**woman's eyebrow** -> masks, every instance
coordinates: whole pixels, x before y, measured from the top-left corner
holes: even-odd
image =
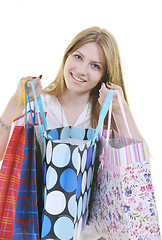
[[[74,52],[77,53],[77,52],[83,57],[85,56],[79,51],[77,50]]]
[[[92,61],[92,62],[103,66],[104,65],[100,62],[96,61]]]

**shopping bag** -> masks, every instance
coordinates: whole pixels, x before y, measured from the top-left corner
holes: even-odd
[[[3,160],[2,166],[0,172],[0,220],[1,218],[0,225],[0,239],[12,239],[13,230],[16,206],[17,197],[19,185],[21,171],[22,161],[24,149],[26,132],[26,128],[23,126],[16,126],[13,124],[12,126],[11,135],[5,154]],[[24,92],[24,88],[25,86],[24,84],[22,93]]]
[[[14,223],[15,212],[16,206],[17,196],[19,185],[21,169],[25,140],[26,130],[23,126],[17,126],[16,128],[15,126],[10,140],[5,154],[0,172],[0,239],[3,240],[11,240],[13,231]]]
[[[39,239],[39,225],[38,216],[37,197],[36,174],[36,167],[35,144],[35,136],[34,127],[32,126],[27,126],[26,129],[26,134],[24,150],[20,180],[18,193],[16,205],[15,217],[14,221],[13,240],[24,239]]]
[[[71,240],[69,239],[79,240],[87,220],[88,212],[88,207],[90,199],[96,155],[99,138],[98,134],[105,116],[100,117],[97,129],[82,129],[74,127],[68,127],[53,129],[46,131],[45,136],[46,147],[44,157],[44,207],[41,240],[52,239]],[[110,91],[103,108],[107,111],[111,101],[112,101],[113,91]]]
[[[28,96],[28,98],[30,109],[32,124],[29,126],[26,120],[26,135],[22,165],[20,180],[16,208],[14,224],[13,240],[26,239],[40,239],[39,224],[39,216],[41,220],[41,216],[39,214],[39,208],[38,201],[41,201],[41,199],[37,199],[38,195],[37,182],[37,177],[36,154],[36,150],[38,155],[38,145],[36,149],[38,143],[36,139],[35,118],[35,113],[33,117],[31,109],[29,96],[27,86],[27,81],[25,87],[26,95],[24,96]],[[36,99],[34,86],[34,82],[30,82],[33,90],[37,112],[37,116],[39,121],[40,133],[41,133],[42,141],[44,141],[42,128],[41,126],[41,122],[39,114],[39,109],[38,100],[41,104],[41,98]],[[38,159],[39,163],[37,163],[41,165],[42,158]],[[26,117],[25,119],[27,119],[27,115]]]
[[[150,169],[149,156],[145,143],[131,138],[131,135],[129,138],[123,137],[114,130],[110,131],[108,127],[108,131],[103,131],[100,148],[100,161],[101,163],[97,175],[94,189],[92,197],[92,201],[89,218],[89,225],[101,233],[106,239],[115,240],[131,239],[144,240],[160,239],[160,230],[153,186]],[[129,132],[128,123],[126,122],[125,123]],[[124,119],[127,120],[123,111],[123,113]]]
[[[34,121],[32,125],[28,125],[27,121],[28,115],[26,108],[26,96],[25,92],[27,91],[27,83],[24,82],[23,90],[21,95],[24,94],[25,109],[25,125],[21,124],[24,122],[20,117],[14,120],[15,125],[11,138],[9,142],[0,172],[0,219],[1,219],[0,226],[0,239],[10,240],[13,239],[39,239],[39,227],[37,203],[37,192],[36,179],[35,146],[36,142],[35,133],[35,128]],[[32,118],[32,111],[29,111],[29,113]]]

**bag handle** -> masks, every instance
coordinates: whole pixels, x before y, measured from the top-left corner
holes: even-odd
[[[132,136],[129,128],[128,123],[124,109],[121,97],[117,89],[116,91],[118,98],[120,107],[122,114],[123,119],[128,132],[130,138],[132,138]],[[112,113],[112,103],[109,109],[109,113],[108,126],[108,130],[107,137],[106,139],[108,143],[110,132],[111,119]],[[117,123],[116,125],[119,133],[120,135],[119,127],[118,129]],[[115,121],[115,116],[114,119]],[[116,124],[116,120],[115,122]]]
[[[43,125],[46,132],[47,129],[47,124],[44,111],[43,108],[42,100],[40,95],[37,99],[35,91],[35,86],[34,81],[30,81],[31,85],[34,96],[34,100],[36,105],[36,109],[38,118],[39,129],[40,129],[41,140],[44,142],[43,132],[40,118],[40,115],[43,122]],[[23,87],[21,92],[18,104],[16,110],[14,118],[14,121],[17,115],[18,110],[22,96],[23,94],[24,100],[24,105],[25,111],[24,120],[27,127],[27,97],[28,99],[29,105],[31,117],[33,126],[34,126],[34,122],[35,122],[33,118],[32,112],[30,99],[28,89],[27,84],[29,81],[27,80],[26,79],[23,83]],[[35,115],[35,112],[34,113]]]
[[[22,89],[18,103],[15,114],[14,119],[15,120],[17,115],[18,109],[20,105],[20,102],[23,95],[24,101],[24,108],[25,112],[24,117],[24,121],[27,127],[27,99],[28,99],[30,111],[32,121],[33,127],[34,125],[34,121],[33,119],[31,106],[29,94],[28,90],[27,85],[28,80],[26,80],[23,82],[23,86]]]
[[[20,102],[23,95],[24,101],[24,109],[25,107],[25,85],[27,81],[26,79],[23,83],[23,86],[20,96],[16,110],[14,117],[14,121],[16,118],[17,114],[20,104]]]
[[[43,132],[41,123],[40,116],[40,114],[42,119],[45,132],[47,129],[47,124],[44,111],[43,108],[42,99],[41,101],[41,96],[37,97],[39,98],[37,99],[35,91],[34,81],[30,81],[33,92],[34,96],[34,100],[36,105],[36,109],[38,118],[38,122],[40,131],[40,134],[42,142],[44,142]],[[23,94],[24,100],[24,109],[25,107],[24,121],[27,127],[27,97],[28,99],[29,105],[31,117],[33,126],[34,126],[34,122],[35,122],[33,118],[32,112],[30,99],[28,89],[27,84],[29,81],[27,80],[26,79],[23,83],[23,87],[21,92],[18,104],[16,110],[14,118],[14,121],[17,115],[18,110],[22,96]],[[35,115],[35,112],[34,113]]]
[[[36,107],[37,112],[40,113],[41,119],[42,117],[43,125],[46,132],[47,129],[47,123],[43,107],[43,105],[42,100],[40,95],[37,99],[35,91],[34,81],[32,81],[31,84],[34,95],[34,99]]]
[[[34,126],[34,125],[35,119],[34,121],[35,117],[35,110],[34,113],[34,120],[33,118],[32,109],[31,108],[31,104],[30,100],[29,93],[27,85],[28,80],[25,84],[25,114],[26,118],[25,116],[26,122],[26,127],[27,125],[27,97],[28,99],[29,105],[31,117],[33,126]]]
[[[41,116],[43,123],[43,125],[46,132],[47,128],[47,124],[44,111],[43,108],[42,99],[41,101],[41,97],[40,95],[37,99],[35,91],[35,86],[34,81],[29,82],[31,83],[31,86],[33,91],[35,104],[36,106],[36,110],[38,118],[38,121],[40,132],[42,142],[44,142],[43,132],[41,123],[40,116]]]
[[[96,138],[97,138],[98,135],[102,126],[107,113],[113,98],[114,90],[110,89],[108,93],[105,101],[103,107],[102,106],[100,111],[98,123],[94,136],[91,146],[93,146]]]

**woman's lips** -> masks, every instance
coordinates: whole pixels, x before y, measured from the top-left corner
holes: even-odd
[[[72,73],[71,74],[71,75],[75,81],[79,82],[83,83],[81,82],[85,82],[87,81],[83,79],[79,77],[78,77]]]

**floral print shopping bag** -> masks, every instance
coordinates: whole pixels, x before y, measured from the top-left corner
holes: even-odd
[[[111,116],[112,104],[109,111],[108,130],[103,131],[100,143],[100,159],[101,163],[97,173],[93,191],[90,211],[89,224],[99,232],[103,234],[106,239],[113,240],[150,240],[161,239],[160,235],[160,231],[157,211],[154,192],[151,175],[148,150],[145,143],[132,138],[131,135],[122,103],[119,93],[117,92],[123,118],[130,137],[128,138],[122,136],[114,130],[110,130]]]
[[[130,239],[145,240],[160,239],[160,231],[158,217],[152,180],[151,176],[150,165],[148,161],[149,158],[145,144],[131,139],[122,137],[112,129],[110,136],[111,135],[108,146],[104,137],[103,137],[102,142],[100,160],[105,162],[104,167],[100,166],[97,175],[97,180],[94,189],[90,214],[89,224],[103,234],[106,239],[114,240],[126,240]]]

